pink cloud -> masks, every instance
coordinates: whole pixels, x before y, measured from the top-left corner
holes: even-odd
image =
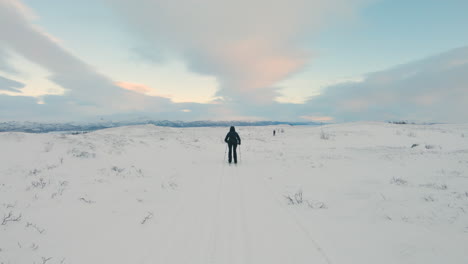
[[[240,40],[222,47],[217,53],[218,57],[224,62],[224,68],[238,83],[243,84],[233,88],[242,91],[249,91],[253,89],[259,89],[269,87],[275,83],[285,78],[291,73],[299,69],[306,63],[308,58],[304,53],[285,50],[279,47],[275,47],[275,43],[267,43],[268,40],[257,38],[249,38],[251,39]]]
[[[245,103],[272,103],[279,95],[277,91],[279,82],[300,70],[311,59],[309,45],[303,45],[305,40],[320,30],[328,23],[351,18],[359,6],[368,0],[294,0],[290,1],[250,0],[230,0],[226,1],[212,0],[193,0],[167,1],[141,0],[128,1],[124,0],[107,0],[125,17],[129,24],[142,33],[142,38],[151,51],[157,50],[164,54],[176,54],[186,60],[190,70],[198,73],[215,76],[219,84],[217,95],[228,101],[237,101]]]
[[[334,118],[329,116],[301,116],[301,118],[306,120],[318,122],[330,122],[334,120]]]
[[[132,91],[143,94],[146,94],[154,91],[154,89],[146,85],[142,84],[126,82],[115,82],[116,85],[124,89]]]

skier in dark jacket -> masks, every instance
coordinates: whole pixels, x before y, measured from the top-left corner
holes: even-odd
[[[228,160],[230,164],[232,161],[232,149],[233,151],[234,159],[234,163],[237,163],[237,153],[236,151],[238,143],[239,145],[241,144],[241,140],[238,134],[235,130],[234,126],[231,126],[229,131],[225,138],[225,141],[228,145],[229,147]]]

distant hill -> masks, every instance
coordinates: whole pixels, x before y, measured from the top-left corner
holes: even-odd
[[[224,127],[233,125],[234,126],[259,126],[282,125],[289,125],[293,126],[302,125],[319,125],[319,123],[311,122],[294,122],[272,121],[192,121],[188,122],[182,121],[156,120],[140,120],[136,121],[125,121],[113,122],[107,121],[91,123],[52,123],[30,122],[19,122],[13,121],[0,123],[0,132],[18,132],[37,133],[60,132],[89,131],[94,131],[96,130],[124,126],[152,124],[157,126],[174,127]]]

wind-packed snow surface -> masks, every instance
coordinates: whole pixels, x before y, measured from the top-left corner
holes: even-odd
[[[83,134],[46,134],[0,133],[0,263],[97,263],[226,264],[231,263],[248,264],[357,263],[361,264],[390,263],[468,263],[468,125],[398,125],[379,123],[355,123],[314,127],[237,127],[242,140],[238,166],[226,164],[224,139],[229,128],[169,128],[150,125],[115,128]]]

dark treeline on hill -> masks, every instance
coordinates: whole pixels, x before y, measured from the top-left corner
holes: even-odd
[[[174,121],[164,120],[160,121],[150,120],[144,121],[121,121],[117,122],[107,121],[91,123],[51,123],[29,122],[17,122],[13,121],[0,123],[0,132],[19,132],[36,133],[59,132],[93,131],[102,129],[125,126],[153,124],[157,126],[172,127],[216,127],[239,126],[258,126],[281,125],[290,125],[294,126],[301,125],[319,125],[318,123],[312,122],[294,122],[272,121],[191,121],[187,122],[183,121]]]

